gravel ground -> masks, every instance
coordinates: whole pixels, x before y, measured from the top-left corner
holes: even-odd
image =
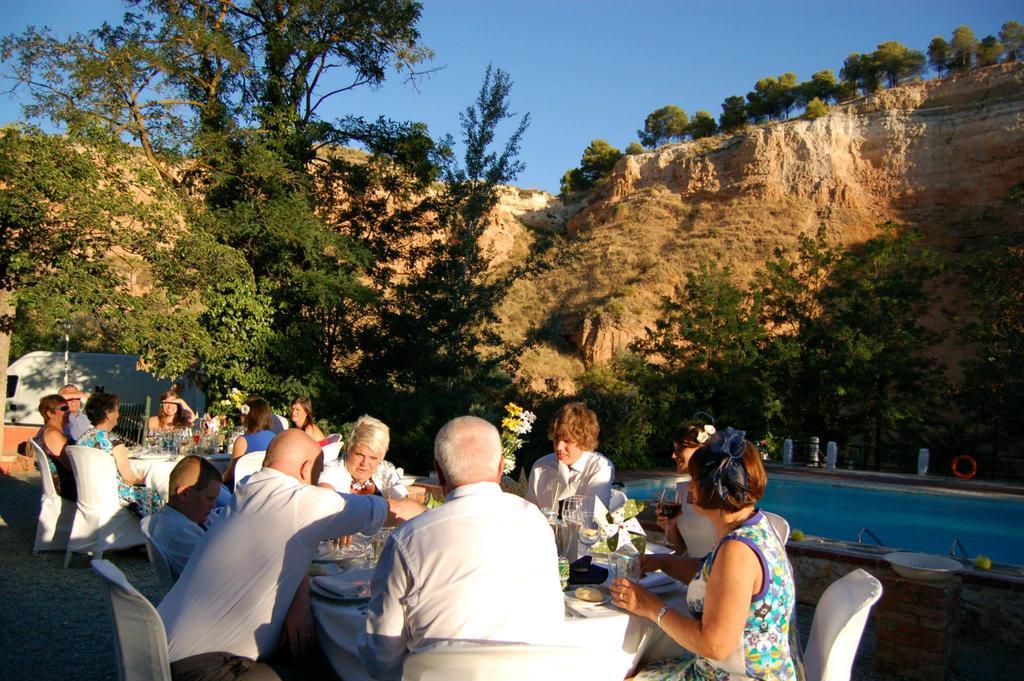
[[[107,681],[117,680],[109,618],[99,578],[90,571],[87,556],[74,556],[69,569],[62,569],[63,553],[32,553],[39,499],[39,482],[37,474],[20,477],[0,476],[0,681],[43,681],[48,680]],[[1017,656],[1010,651],[974,642],[961,642],[958,648],[957,670],[952,681],[983,681],[1006,677],[1007,670],[1017,669]],[[147,598],[156,604],[164,593],[143,551],[131,550],[105,554]],[[896,681],[874,671],[874,624],[869,620],[853,669],[852,681]],[[813,607],[801,606],[798,614],[805,645],[813,615]]]

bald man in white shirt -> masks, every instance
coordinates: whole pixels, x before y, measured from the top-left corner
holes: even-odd
[[[444,425],[435,440],[435,468],[446,495],[445,504],[416,517],[391,534],[374,574],[365,635],[358,646],[372,678],[387,681],[400,680],[406,656],[441,642],[471,641],[551,643],[565,621],[554,538],[546,520],[536,506],[516,496],[503,493],[499,485],[502,469],[500,436],[494,426],[481,419],[465,415]]]
[[[168,654],[174,681],[278,680],[296,678],[330,679],[332,672],[315,646],[315,633],[309,608],[307,571],[319,541],[360,532],[372,534],[388,519],[399,522],[423,510],[416,503],[402,499],[386,501],[378,497],[343,495],[315,486],[324,462],[319,445],[300,430],[289,430],[276,437],[269,447],[263,469],[252,475],[190,558],[180,578],[158,607],[168,635]]]

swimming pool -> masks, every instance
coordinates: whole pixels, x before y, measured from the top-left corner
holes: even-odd
[[[802,530],[807,534],[855,542],[862,528],[868,527],[887,546],[939,554],[948,554],[955,539],[959,539],[970,556],[983,554],[998,562],[1024,566],[1024,499],[1007,496],[992,497],[953,493],[922,492],[891,485],[838,484],[833,480],[812,480],[776,474],[771,476],[760,507],[784,516],[793,528]],[[641,500],[657,498],[664,489],[674,492],[676,478],[627,481],[623,486],[627,496]]]

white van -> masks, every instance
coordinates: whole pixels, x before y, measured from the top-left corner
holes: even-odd
[[[152,401],[151,413],[157,412],[159,395],[171,387],[172,381],[159,379],[137,368],[138,355],[95,353],[68,353],[68,382],[89,393],[97,390],[117,394],[123,403],[144,402],[148,396]],[[64,384],[64,352],[35,351],[25,355],[10,364],[7,370],[7,384],[6,423],[23,425],[42,425],[42,418],[38,411],[39,400],[46,395],[55,394]],[[194,385],[184,381],[185,388],[181,397],[201,414],[205,408],[205,395]]]

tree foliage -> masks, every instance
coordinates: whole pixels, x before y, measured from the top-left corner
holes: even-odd
[[[566,172],[563,176],[561,184],[561,192],[565,194],[589,190],[601,179],[609,175],[617,162],[624,155],[621,151],[604,140],[597,139],[592,141],[584,151],[581,157],[580,166]]]
[[[673,140],[682,140],[688,132],[689,119],[685,111],[674,105],[667,105],[652,112],[646,117],[643,129],[637,131],[640,141],[646,148],[653,149],[666,142]]]
[[[948,70],[951,53],[951,48],[948,42],[942,36],[937,36],[929,43],[927,52],[929,65],[933,68],[940,77]]]
[[[710,113],[704,110],[700,110],[695,113],[688,126],[687,131],[692,139],[699,139],[712,136],[717,133],[718,129],[717,123]]]
[[[950,53],[949,69],[954,70],[967,70],[974,66],[979,43],[971,29],[963,24],[954,29],[950,46]]]
[[[822,117],[828,113],[828,106],[819,98],[816,97],[808,103],[804,114],[804,118],[811,120]]]
[[[748,115],[746,102],[742,96],[730,96],[725,99],[722,104],[722,113],[719,118],[719,129],[723,132],[728,133],[739,129],[745,126],[747,122]]]
[[[1003,24],[999,33],[999,40],[1003,44],[1005,55],[1005,60],[1009,62],[1017,61],[1024,58],[1024,25],[1017,21],[1010,21]]]

